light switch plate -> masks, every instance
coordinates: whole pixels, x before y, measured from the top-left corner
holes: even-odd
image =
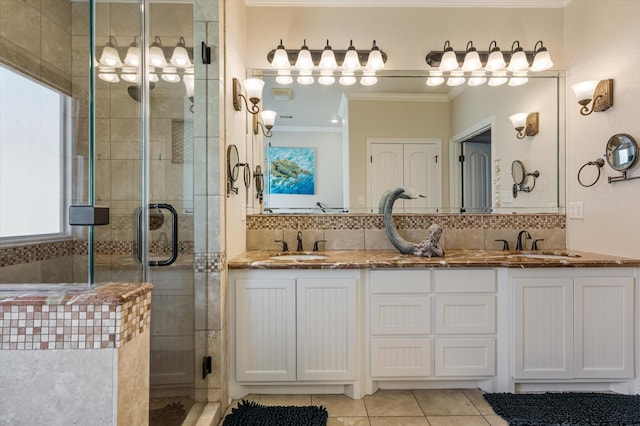
[[[584,203],[582,202],[569,202],[568,205],[568,218],[571,219],[584,219]]]

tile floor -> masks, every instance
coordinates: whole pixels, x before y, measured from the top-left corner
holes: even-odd
[[[265,405],[321,405],[327,408],[329,415],[328,426],[337,426],[341,425],[356,426],[444,426],[508,425],[503,419],[494,413],[490,406],[482,396],[483,391],[474,389],[448,389],[444,390],[380,390],[373,394],[357,401],[343,395],[249,395],[244,398]],[[232,407],[238,406],[234,400],[226,414],[230,413]]]

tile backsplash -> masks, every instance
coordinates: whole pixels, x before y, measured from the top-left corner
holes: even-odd
[[[446,249],[472,249],[499,250],[503,248],[503,243],[495,240],[507,240],[511,249],[515,248],[516,237],[520,230],[528,230],[533,239],[540,240],[537,245],[541,249],[566,249],[565,229],[567,224],[565,214],[441,214],[434,215],[398,214],[393,216],[396,229],[407,241],[420,242],[426,235],[426,229],[433,223],[439,224],[444,230],[441,241]],[[297,232],[301,230],[303,251],[311,250],[316,241],[327,240],[318,244],[321,250],[372,250],[393,249],[385,233],[382,214],[329,214],[327,215],[248,215],[247,220],[247,250],[283,250],[283,244],[274,240],[284,240],[292,252],[297,249]],[[526,241],[526,248],[530,247],[531,241]]]

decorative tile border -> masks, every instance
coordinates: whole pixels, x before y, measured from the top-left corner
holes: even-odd
[[[150,328],[151,312],[151,292],[147,291],[121,304],[82,304],[78,303],[56,304],[0,304],[0,350],[37,350],[60,349],[100,349],[119,348]]]
[[[208,273],[221,272],[225,268],[226,264],[226,257],[224,252],[220,252],[216,253],[194,253],[194,272],[203,272]]]
[[[431,223],[438,223],[445,229],[500,229],[504,228],[539,229],[566,229],[566,218],[564,214],[441,214],[434,215],[404,214],[396,214],[393,219],[398,229],[426,229]],[[379,214],[319,215],[282,215],[271,214],[267,215],[247,215],[247,230],[307,230],[311,229],[330,230],[384,229],[383,217]]]

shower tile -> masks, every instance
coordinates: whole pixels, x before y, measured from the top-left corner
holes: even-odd
[[[207,101],[206,96],[194,96],[194,137],[207,137],[207,125],[206,121],[207,107]],[[196,63],[196,77],[194,81],[194,92],[198,94],[206,93],[207,81],[201,77],[197,70],[199,65]]]
[[[63,70],[43,60],[41,62],[41,66],[40,75],[42,80],[47,82],[51,86],[65,93],[71,93],[72,87],[72,82],[70,77],[70,73]]]
[[[324,238],[327,240],[322,247],[326,250],[364,250],[365,246],[365,230],[350,230],[324,230]]]
[[[32,262],[26,263],[0,267],[1,272],[0,276],[0,283],[14,283],[18,282],[23,283],[36,283],[41,282],[41,273],[40,262]]]
[[[88,36],[89,30],[89,7],[88,3],[71,2],[71,14],[72,34],[75,36]]]
[[[192,32],[193,12],[193,6],[190,4],[170,4],[154,3],[150,10],[149,17],[151,34],[158,34],[162,36],[162,45],[173,48],[178,42],[179,36],[184,36],[188,47],[192,46],[191,36]]]
[[[40,75],[41,63],[40,56],[26,52],[21,48],[15,44],[4,38],[0,37],[0,55],[6,63],[11,65],[15,68],[27,74],[38,78]]]
[[[121,143],[128,141],[137,142],[140,136],[139,120],[136,118],[113,118],[111,121],[111,138],[112,144],[116,141]],[[135,159],[139,158],[139,149],[136,149],[132,156],[123,158]],[[112,156],[115,154],[112,151]]]
[[[276,243],[275,240],[283,240],[283,230],[247,230],[246,239],[247,250],[271,250],[282,251],[282,243]]]
[[[212,195],[207,197],[208,206],[207,217],[207,242],[208,252],[219,252],[224,246],[225,248],[224,234],[221,228],[223,223],[222,219],[226,213],[224,207],[225,205],[223,196]]]
[[[61,2],[58,0],[40,0],[41,13],[62,29],[69,34],[72,30],[72,2]]]
[[[200,137],[194,137],[193,142],[193,156],[194,154],[193,162],[194,170],[193,168],[194,178],[194,194],[203,195],[207,193],[207,154],[207,139]]]
[[[444,234],[446,237],[446,244],[445,249],[484,249],[485,241],[485,231],[481,229],[445,229]]]
[[[210,194],[222,194],[225,190],[222,184],[226,185],[226,160],[223,167],[220,156],[223,149],[226,157],[226,152],[223,141],[217,137],[209,137],[207,140],[207,192]],[[242,176],[236,183],[236,185],[244,185]]]
[[[188,163],[182,164],[173,163],[168,160],[164,161],[163,160],[165,172],[166,198],[170,200],[193,199],[193,165]]]
[[[223,57],[222,47],[219,43],[219,24],[216,22],[207,22],[206,26],[207,30],[207,44],[212,47],[211,52],[212,52],[211,59],[211,65],[206,67],[206,78],[210,80],[217,80],[221,78],[220,73],[220,64]],[[242,75],[237,77],[243,77]],[[241,78],[242,81],[245,78]]]
[[[120,47],[128,46],[133,40],[133,36],[141,33],[141,19],[140,6],[136,3],[120,3],[112,2],[110,9],[110,34],[117,34],[118,36],[117,42]]]
[[[95,2],[95,34],[101,36],[107,36],[112,33],[110,27],[111,19],[111,12],[112,2]],[[96,39],[96,45],[99,46],[103,45],[106,40],[102,40],[102,44],[98,44]],[[88,36],[88,31],[84,34]],[[84,28],[88,28],[88,26]]]
[[[48,18],[41,17],[42,47],[42,60],[53,65],[68,75],[71,74],[71,44],[71,33],[57,25]]]
[[[206,93],[206,111],[208,123],[207,130],[207,137],[218,137],[222,136],[220,126],[221,122],[220,117],[221,107],[220,109],[221,92],[222,94],[225,88],[220,89],[220,81],[218,80],[209,79],[204,93]]]
[[[112,181],[111,177],[112,173],[111,166],[111,160],[101,160],[99,159],[95,161],[95,193],[96,201],[103,202],[108,202],[111,198],[111,191]]]
[[[207,273],[203,272],[194,272],[194,324],[195,330],[202,330],[206,329],[207,317],[207,300],[206,296],[207,292],[206,282],[207,278]]]
[[[221,272],[214,272],[212,273],[208,273],[207,280],[207,330],[221,330]]]
[[[138,118],[141,114],[141,104],[134,100],[130,95],[127,88],[122,84],[114,85],[109,83],[105,83],[110,90],[109,95],[109,108],[108,112],[111,118],[131,119],[137,122],[140,120]]]
[[[200,235],[198,236],[206,235],[207,229],[207,195],[194,195],[194,235]],[[207,242],[206,238],[196,238],[194,242],[194,251],[197,253],[205,253],[207,249]]]
[[[137,177],[140,176],[136,173],[139,171],[138,162],[134,160],[110,160],[111,164],[111,200],[132,200],[137,199],[138,191]]]
[[[40,11],[25,1],[2,1],[0,4],[0,14],[3,18],[3,24],[0,30],[0,36],[10,39],[14,43],[21,49],[36,56],[40,56],[42,52],[41,45],[41,35],[40,22],[42,17]]]
[[[365,243],[365,250],[393,250],[394,247],[389,240],[384,230],[376,229],[364,229]],[[397,231],[404,237],[404,230]]]
[[[219,21],[219,8],[218,1],[196,0],[194,3],[194,21]]]

